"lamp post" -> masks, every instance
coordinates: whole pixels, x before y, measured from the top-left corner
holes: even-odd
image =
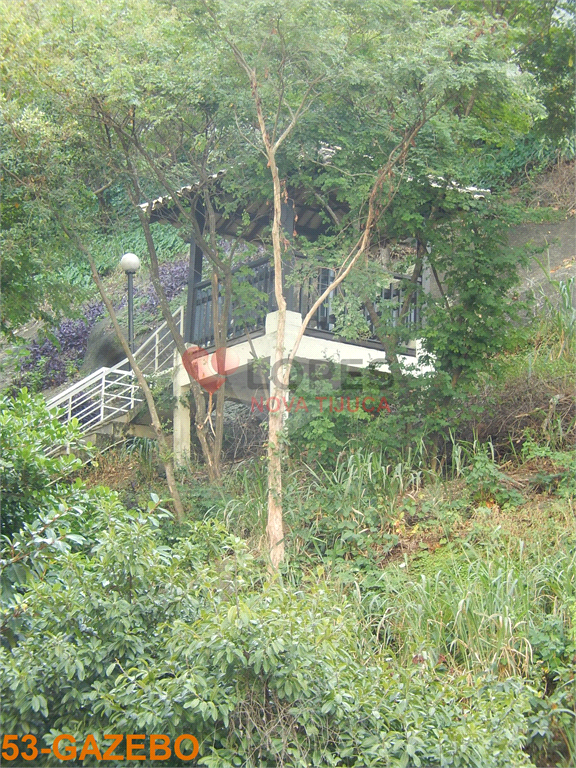
[[[134,333],[133,300],[133,279],[134,275],[138,270],[140,266],[140,260],[134,253],[127,253],[122,256],[120,263],[121,267],[127,275],[128,279],[128,333],[130,350],[134,354]]]

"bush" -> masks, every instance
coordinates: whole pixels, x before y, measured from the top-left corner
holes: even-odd
[[[72,448],[79,446],[81,434],[77,420],[73,419],[66,424],[62,424],[47,408],[46,402],[42,396],[32,396],[25,387],[16,398],[0,397],[0,458],[2,505],[1,512],[2,528],[4,535],[12,535],[25,522],[31,522],[39,512],[57,508],[67,487],[64,479],[81,466],[81,461],[72,454],[48,456],[46,452],[53,448],[66,446]]]
[[[164,513],[153,504],[147,512],[125,511],[111,494],[93,515],[81,549],[60,548],[44,565],[42,579],[32,578],[18,597],[19,621],[11,648],[2,648],[3,731],[16,734],[43,733],[48,745],[58,732],[72,733],[80,743],[91,732],[101,742],[104,733],[192,733],[201,742],[199,764],[214,768],[235,765],[336,766],[481,765],[494,768],[529,764],[523,752],[531,688],[518,679],[499,681],[488,675],[442,674],[416,661],[401,669],[370,634],[357,631],[362,618],[357,607],[318,569],[295,588],[269,579],[242,543],[215,520],[191,523],[171,547],[159,542],[158,532]],[[49,765],[52,758],[41,756],[37,764]]]

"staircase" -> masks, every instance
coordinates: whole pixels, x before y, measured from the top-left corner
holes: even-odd
[[[84,435],[95,434],[111,422],[131,422],[144,399],[128,361],[124,359],[112,367],[103,367],[69,387],[48,401],[49,409],[57,410],[56,416],[63,424],[76,417]],[[239,276],[239,282],[246,281],[263,297],[260,308],[249,311],[239,303],[230,304],[227,331],[228,343],[238,344],[238,351],[250,341],[250,350],[245,350],[245,360],[252,359],[252,340],[263,337],[268,316],[275,308],[273,270],[268,256],[233,269],[234,273],[249,266],[250,274]],[[336,359],[347,358],[352,347],[343,346],[334,334],[333,291],[318,308],[306,331],[305,339],[316,337],[318,343],[309,348],[306,359],[325,359],[329,349]],[[176,345],[165,321],[140,346],[133,356],[145,376],[164,374],[173,370]],[[214,343],[212,280],[207,280],[193,284],[190,337],[198,345],[209,349]],[[323,267],[318,274],[289,289],[290,310],[300,318],[306,314],[314,301],[334,279],[334,272]],[[397,323],[404,300],[403,282],[411,279],[405,275],[395,275],[389,285],[381,287],[375,302],[377,312],[388,313],[393,324]],[[356,343],[357,349],[353,356],[364,359],[363,348],[382,349],[371,317],[365,308],[364,313],[370,337]],[[415,292],[410,299],[409,311],[400,321],[417,332],[420,320],[419,296]],[[183,336],[185,309],[182,305],[172,316]],[[54,446],[49,454],[62,450],[64,446]],[[408,347],[405,354],[415,355],[415,351]],[[263,357],[269,357],[269,350],[263,351]],[[189,417],[181,415],[183,425]]]
[[[94,433],[102,426],[110,421],[129,420],[144,399],[127,357],[112,367],[103,367],[77,382],[48,401],[49,410],[58,409],[57,417],[63,424],[74,418],[78,420],[82,433],[86,435]],[[163,322],[139,347],[134,354],[136,362],[146,376],[160,375],[173,369],[174,353],[176,346],[166,322]],[[182,335],[184,328],[184,307],[179,307],[173,317]],[[58,451],[60,447],[56,445],[50,453]]]

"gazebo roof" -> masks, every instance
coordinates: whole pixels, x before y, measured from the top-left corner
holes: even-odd
[[[250,242],[263,240],[262,232],[272,224],[273,208],[271,200],[259,200],[245,207],[240,207],[232,213],[224,214],[216,211],[216,232],[224,237],[235,237],[242,233],[242,239]],[[302,189],[289,193],[294,207],[294,227],[296,236],[301,235],[312,241],[325,232],[332,223],[321,200],[310,202],[310,191]],[[151,222],[162,222],[180,226],[172,195],[164,195],[140,206],[143,210],[149,213]],[[178,197],[185,205],[198,195],[205,185],[197,184],[184,186],[177,190]],[[336,200],[334,195],[330,195],[328,205],[335,216],[340,219],[348,213],[348,206]],[[217,184],[226,172],[221,171],[210,178]],[[250,223],[247,227],[244,223],[246,213],[250,218]]]
[[[326,232],[333,223],[332,216],[340,220],[350,212],[347,204],[337,200],[335,193],[326,195],[325,201],[317,195],[315,200],[308,189],[291,190],[289,198],[293,202],[294,212],[294,236],[302,235],[312,242]],[[273,208],[271,200],[260,200],[252,203],[245,207],[240,206],[232,213],[224,214],[216,210],[216,232],[223,237],[236,237],[242,234],[242,239],[251,242],[263,240],[262,232],[272,224]],[[181,226],[177,209],[171,195],[165,195],[140,205],[143,210],[149,213],[151,222],[161,222]],[[442,177],[427,176],[431,187],[448,189],[471,195],[475,199],[481,199],[490,194],[490,190],[471,186],[463,187],[452,181],[447,181]],[[184,205],[188,204],[206,188],[206,182],[183,186],[176,191],[178,198]],[[209,177],[209,182],[217,185],[227,173],[223,170]],[[232,202],[232,196],[223,191],[223,197]],[[246,213],[251,220],[248,226],[244,224]],[[407,177],[406,181],[412,181],[412,177]]]

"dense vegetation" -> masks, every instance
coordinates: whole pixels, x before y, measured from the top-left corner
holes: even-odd
[[[491,443],[453,441],[443,472],[431,472],[423,438],[405,449],[383,443],[380,432],[354,434],[354,424],[336,428],[350,437],[334,461],[303,463],[296,433],[287,489],[287,521],[291,558],[279,576],[271,578],[260,548],[266,500],[265,474],[257,457],[229,470],[221,489],[181,476],[189,520],[176,527],[157,494],[163,492],[155,449],[144,441],[102,456],[82,468],[72,456],[46,460],[41,451],[61,429],[49,418],[42,400],[23,391],[16,400],[2,400],[3,512],[13,527],[3,553],[3,728],[6,733],[37,733],[49,744],[57,733],[138,733],[195,734],[204,765],[432,765],[493,766],[569,764],[575,753],[574,732],[575,610],[574,507],[576,463],[566,436],[574,422],[573,414],[548,424],[542,411],[539,425],[499,466]],[[575,339],[555,320],[539,327],[545,351],[527,345],[505,360],[493,382],[501,393],[520,376],[547,376],[547,382],[566,382]],[[75,444],[74,423],[59,438]],[[108,477],[119,490],[98,485]]]
[[[67,765],[98,765],[98,746],[79,759],[81,743],[92,733],[103,752],[105,734],[192,734],[200,744],[195,764],[216,768],[231,766],[469,767],[576,765],[576,460],[574,280],[552,280],[548,297],[519,296],[518,271],[532,254],[507,246],[511,224],[564,217],[567,205],[542,206],[535,192],[544,172],[559,173],[573,162],[574,3],[549,0],[422,2],[391,0],[306,2],[106,0],[1,1],[2,74],[7,83],[0,155],[4,177],[2,334],[13,344],[9,359],[18,371],[0,397],[2,734],[35,734],[41,749],[61,733],[74,734],[79,748]],[[63,427],[40,393],[79,374],[91,329],[105,317],[104,298],[124,322],[126,297],[116,258],[125,250],[147,254],[136,284],[137,333],[155,327],[166,305],[180,304],[187,277],[187,239],[193,233],[207,255],[206,273],[250,312],[261,297],[232,279],[231,268],[254,254],[257,247],[219,238],[215,218],[272,198],[276,181],[286,189],[306,189],[327,222],[316,240],[299,237],[299,280],[340,263],[362,231],[368,234],[366,252],[346,278],[334,307],[337,332],[349,340],[366,338],[365,306],[393,272],[434,274],[439,295],[423,297],[420,335],[434,369],[420,376],[398,359],[409,332],[380,306],[376,327],[391,367],[343,378],[337,400],[386,397],[386,408],[292,409],[281,438],[285,560],[272,569],[266,542],[271,475],[266,463],[266,426],[227,410],[222,463],[209,478],[206,457],[218,455],[216,439],[175,474],[185,515],[179,522],[165,484],[170,456],[150,439],[87,447],[75,419]],[[137,205],[198,178],[204,227],[182,206],[170,226],[150,224]],[[313,402],[335,392],[324,368],[311,376],[291,375],[289,400]],[[18,340],[19,326],[34,320],[43,324],[36,339]],[[271,153],[264,124],[286,140]],[[490,186],[490,195],[462,194],[466,185]],[[239,63],[250,61],[261,78],[250,82]],[[54,755],[39,755],[30,765],[61,765]],[[90,280],[90,265],[105,288],[98,296]],[[228,173],[217,189],[211,174],[225,166]],[[406,279],[404,290],[418,292],[417,279]]]
[[[3,511],[19,530],[7,538],[3,554],[3,727],[6,733],[43,733],[47,744],[59,732],[102,735],[106,732],[193,733],[199,739],[203,765],[519,765],[570,764],[574,751],[574,494],[575,458],[561,438],[570,422],[545,425],[542,410],[539,430],[507,465],[497,465],[488,445],[454,442],[444,475],[431,472],[423,452],[400,454],[368,444],[344,446],[334,466],[292,461],[287,496],[290,564],[272,581],[260,549],[265,503],[265,475],[257,458],[229,472],[222,491],[182,477],[190,521],[177,529],[157,496],[145,502],[151,488],[163,492],[153,448],[143,443],[112,457],[106,454],[67,482],[62,475],[80,470],[74,458],[45,459],[40,450],[57,437],[74,443],[74,426],[63,436],[48,418],[42,399],[33,402],[24,391],[17,400],[2,403]],[[539,376],[546,370],[548,385],[567,376],[557,344],[542,354]],[[526,372],[530,348],[511,361],[500,391]],[[95,484],[103,477],[118,481],[119,493]],[[116,480],[123,465],[128,482]]]

